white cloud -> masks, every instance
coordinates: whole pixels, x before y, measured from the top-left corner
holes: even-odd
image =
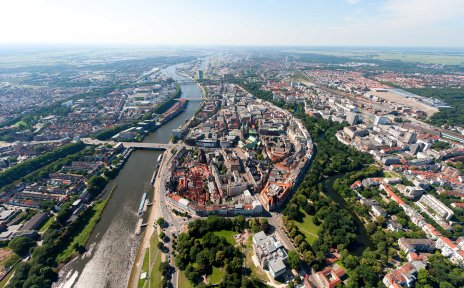
[[[351,5],[357,4],[362,1],[360,0],[346,0],[344,1]]]
[[[416,26],[427,25],[442,21],[464,16],[464,1],[460,0],[388,0],[383,6],[381,10],[386,18],[392,23],[405,24]]]

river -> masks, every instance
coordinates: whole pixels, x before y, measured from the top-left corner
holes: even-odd
[[[108,184],[107,189],[117,186],[102,215],[101,219],[95,227],[86,246],[88,251],[72,260],[61,269],[58,282],[53,286],[63,288],[80,287],[84,288],[117,287],[126,287],[129,279],[130,273],[141,237],[141,235],[135,235],[135,230],[138,219],[137,212],[143,193],[147,191],[150,202],[153,198],[153,190],[150,184],[150,180],[156,165],[156,160],[161,152],[141,151],[134,151],[116,178]],[[168,143],[170,139],[172,130],[185,123],[186,119],[191,118],[199,107],[201,102],[197,101],[190,101],[184,111],[167,123],[145,137],[144,142]],[[167,67],[161,71],[179,81],[189,81],[189,83],[181,84],[182,98],[202,98],[202,93],[200,87],[188,78],[177,74],[176,67],[180,67],[182,64]]]
[[[369,247],[373,248],[373,244],[369,237],[365,228],[362,222],[358,217],[348,205],[344,198],[337,192],[333,189],[333,185],[337,178],[341,177],[343,175],[334,175],[329,177],[324,182],[324,189],[327,195],[342,208],[343,208],[350,212],[356,224],[356,232],[357,236],[354,242],[350,246],[350,252],[357,256],[361,256],[364,250]]]

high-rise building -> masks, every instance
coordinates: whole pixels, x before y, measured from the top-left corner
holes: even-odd
[[[198,70],[197,77],[199,80],[202,80],[204,75],[203,74],[203,70],[199,69],[201,70]]]

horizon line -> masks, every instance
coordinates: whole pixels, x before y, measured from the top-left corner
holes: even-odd
[[[436,45],[347,45],[343,44],[337,45],[315,44],[179,44],[157,43],[100,43],[84,42],[80,43],[44,42],[9,42],[1,43],[0,41],[0,47],[48,47],[52,46],[59,47],[100,47],[111,48],[108,46],[112,46],[116,48],[121,47],[148,48],[162,47],[197,48],[430,48],[453,49],[464,49],[464,46]]]

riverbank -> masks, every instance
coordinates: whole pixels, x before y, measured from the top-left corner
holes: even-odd
[[[153,199],[151,180],[160,152],[143,150],[135,150],[129,158],[115,179],[111,180],[110,184],[117,184],[118,186],[103,213],[100,220],[96,225],[86,245],[88,251],[66,264],[60,272],[58,281],[53,287],[119,287],[128,283],[140,248],[144,232],[139,235],[135,235],[136,226],[139,219],[137,212],[143,192],[147,192],[149,201]],[[177,116],[147,135],[143,140],[144,143],[169,143],[171,136],[172,130],[182,125],[195,114],[201,102],[189,101],[186,108]],[[197,99],[202,97],[201,91],[198,86],[193,83],[185,83],[181,82],[182,98],[191,99]],[[175,66],[170,66],[163,71],[177,81],[183,81],[187,78],[175,74]],[[149,211],[143,215],[144,223],[148,224],[144,230],[153,228],[153,223],[149,219]]]
[[[335,181],[339,178],[345,174],[338,174],[329,177],[323,182],[323,186],[328,196],[342,208],[347,210],[351,215],[353,219],[356,224],[356,237],[354,241],[350,246],[350,250],[353,254],[357,256],[361,256],[363,251],[367,248],[375,248],[367,232],[363,222],[355,212],[344,197],[334,190],[333,186]]]
[[[147,249],[150,250],[153,242],[149,241],[154,237],[158,237],[159,233],[158,229],[156,229],[154,224],[157,219],[162,216],[159,208],[161,204],[160,202],[161,184],[162,179],[161,178],[162,172],[165,168],[168,163],[167,162],[171,157],[170,151],[166,151],[159,165],[158,172],[153,183],[153,203],[149,212],[146,229],[144,230],[143,235],[136,253],[135,259],[130,275],[129,280],[128,287],[138,287],[139,279],[143,265],[144,256],[146,253]],[[147,271],[148,273],[151,271]]]
[[[178,72],[176,73],[191,80],[197,85],[199,86],[199,87],[202,91],[203,96],[206,100],[207,99],[207,95],[208,95],[204,87],[199,83],[192,77],[187,74],[183,73],[180,73]]]
[[[75,237],[71,243],[62,253],[57,256],[57,262],[64,263],[68,262],[78,254],[78,253],[83,252],[84,248],[88,241],[96,225],[100,219],[103,212],[108,202],[111,198],[115,189],[116,189],[117,185],[114,185],[106,198],[95,201],[89,209],[91,209],[91,215],[90,219],[80,233]]]
[[[140,121],[150,120],[153,116],[153,114],[160,114],[165,112],[171,108],[176,102],[178,98],[182,95],[182,91],[179,85],[176,85],[176,89],[172,96],[171,96],[163,102],[153,108],[148,112],[141,116],[136,120],[129,123],[122,124],[112,127],[104,129],[88,137],[94,138],[101,141],[107,140],[116,135],[122,131],[136,126]],[[153,123],[155,128],[150,130],[149,132],[153,132],[158,128],[155,123]],[[142,135],[142,138],[146,135]]]

